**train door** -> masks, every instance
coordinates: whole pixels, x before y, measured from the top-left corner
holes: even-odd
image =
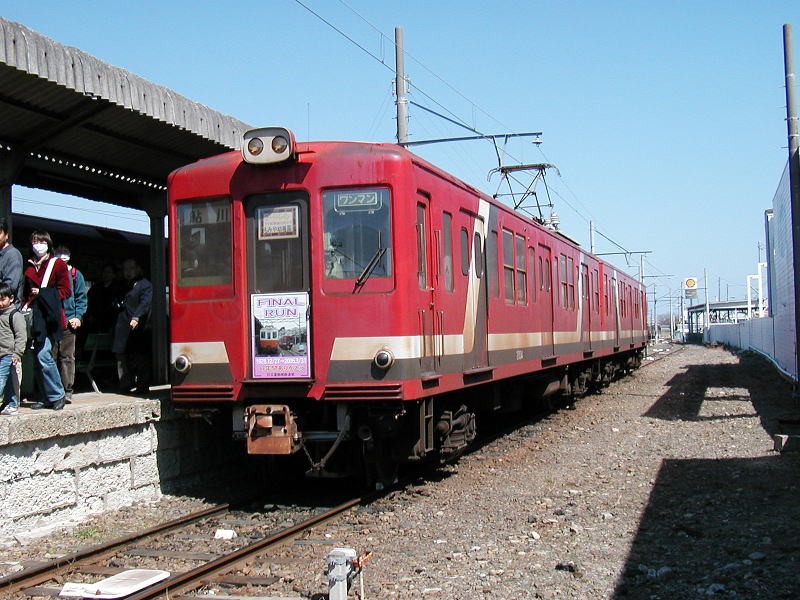
[[[486,224],[483,216],[462,210],[460,216],[463,224],[460,229],[461,272],[466,278],[467,283],[463,333],[464,363],[463,367],[465,371],[476,371],[488,366],[488,280],[486,272]]]
[[[245,211],[247,232],[246,243],[251,328],[251,376],[257,379],[307,378],[311,376],[311,333],[309,329],[309,278],[308,196],[301,192],[253,195],[245,201]],[[280,340],[293,340],[291,345]]]
[[[589,269],[587,264],[581,262],[580,269],[580,303],[579,310],[581,314],[580,318],[581,326],[581,344],[584,352],[592,350],[591,336],[592,324],[591,296],[592,292],[590,285]]]
[[[540,308],[543,357],[554,357],[553,314],[552,271],[552,249],[540,243],[538,247],[539,295],[537,299]]]

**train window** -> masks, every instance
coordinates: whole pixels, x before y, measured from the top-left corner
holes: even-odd
[[[583,304],[588,310],[588,306],[590,298],[589,275],[588,266],[584,264],[581,264],[581,279]]]
[[[575,273],[574,262],[573,258],[569,257],[567,259],[568,270],[567,268],[568,278],[568,288],[569,286],[568,295],[569,309],[574,311],[575,305]]]
[[[231,214],[231,201],[226,199],[219,200],[207,200],[178,204],[177,209],[177,247],[178,285],[184,287],[222,285],[230,285],[232,281],[231,243],[232,237]]]
[[[514,262],[514,255],[513,234],[510,230],[503,229],[503,254],[504,276],[504,296],[506,301],[513,303],[515,298],[514,287],[514,279],[515,275]]]
[[[529,262],[530,268],[530,283],[531,303],[536,301],[536,280],[535,276],[536,270],[536,261],[535,252],[533,247],[528,247]]]
[[[609,279],[607,274],[604,274],[604,302],[605,312],[606,316],[610,315],[610,307],[609,284]]]
[[[453,258],[452,237],[452,215],[447,212],[443,212],[443,264],[442,268],[444,275],[445,289],[451,293],[454,289]]]
[[[486,252],[488,277],[491,296],[499,299],[500,292],[499,288],[498,267],[498,242],[499,238],[497,230],[493,229],[490,235],[490,241],[487,241],[487,248]]]
[[[515,282],[516,286],[516,301],[520,304],[527,304],[527,275],[525,251],[525,240],[523,236],[515,235],[515,254],[516,276]]]
[[[599,283],[599,275],[596,269],[592,271],[592,279],[591,283],[592,289],[592,308],[595,313],[599,313],[600,308]]]
[[[460,236],[461,254],[461,266],[462,274],[466,276],[469,274],[469,262],[470,240],[469,231],[464,227],[462,227]]]
[[[417,264],[418,284],[420,289],[427,289],[428,285],[427,274],[427,255],[426,232],[427,215],[426,206],[420,203],[417,207],[416,238],[417,238]]]
[[[482,239],[480,234],[476,232],[473,237],[473,253],[475,264],[475,270],[477,278],[482,278],[484,273],[484,262],[482,248]]]
[[[543,262],[543,257],[540,255],[538,259],[539,267],[539,280],[540,290],[546,291],[545,286],[545,276]]]
[[[245,206],[248,232],[249,274],[251,293],[294,292],[308,289],[307,262],[307,247],[306,217],[307,195],[295,192],[288,193],[262,194],[249,197]]]
[[[561,308],[566,309],[568,305],[568,284],[567,277],[568,273],[567,266],[567,257],[562,253],[559,258],[560,289],[561,292],[560,297],[560,302]]]
[[[392,276],[392,246],[389,190],[384,188],[365,189],[338,189],[323,192],[323,240],[325,251],[324,273],[326,279],[386,278]]]

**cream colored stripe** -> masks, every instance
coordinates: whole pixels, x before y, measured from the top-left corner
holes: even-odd
[[[336,338],[331,353],[331,361],[372,360],[377,351],[385,348],[390,350],[397,359],[418,359],[422,356],[421,336],[385,336],[387,337]],[[498,351],[540,347],[544,345],[577,343],[580,341],[578,332],[556,332],[552,335],[548,332],[517,332],[515,333],[490,334],[488,341],[489,351]],[[464,336],[456,334],[443,336],[444,356],[457,356],[465,353]],[[593,332],[593,341],[614,340],[615,334],[612,330],[611,331]]]
[[[171,362],[174,362],[177,357],[182,354],[188,356],[194,364],[228,363],[229,361],[224,341],[213,341],[209,342],[171,343]]]

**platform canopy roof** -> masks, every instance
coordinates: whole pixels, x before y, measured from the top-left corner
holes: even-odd
[[[241,134],[251,126],[181,96],[173,91],[150,82],[128,71],[112,66],[76,48],[65,46],[17,23],[0,18],[0,183],[24,185],[140,209],[140,198],[165,190],[167,176],[173,169],[201,158],[240,147]]]

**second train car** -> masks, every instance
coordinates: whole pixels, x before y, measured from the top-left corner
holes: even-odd
[[[392,144],[343,142],[296,142],[290,130],[266,127],[246,133],[242,152],[230,152],[180,168],[169,177],[173,402],[194,408],[232,406],[235,435],[245,440],[250,454],[291,455],[302,451],[308,458],[310,474],[335,475],[366,471],[377,481],[391,479],[397,464],[433,457],[444,459],[459,455],[473,440],[483,415],[504,414],[555,393],[581,395],[640,363],[647,341],[646,296],[643,284],[584,250],[566,237],[514,211],[403,148]]]

